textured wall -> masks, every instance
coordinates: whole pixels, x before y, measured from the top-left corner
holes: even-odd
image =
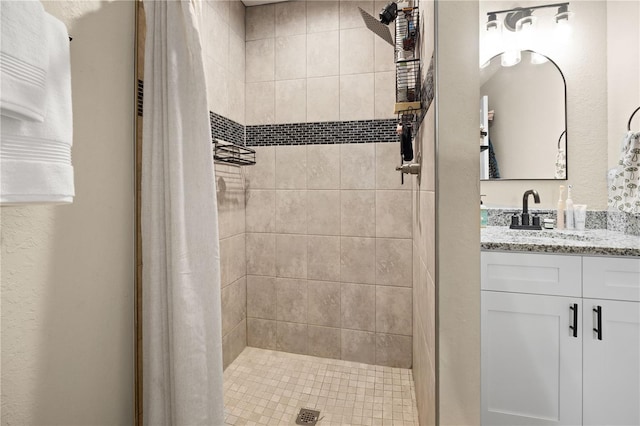
[[[72,37],[71,58],[74,123],[73,161],[75,169],[76,196],[73,204],[64,206],[9,207],[1,209],[2,332],[2,424],[97,425],[131,424],[133,420],[134,340],[133,306],[134,284],[134,145],[133,141],[134,47],[134,4],[130,2],[43,1],[45,9],[66,23]]]
[[[480,247],[479,212],[479,167],[477,142],[479,85],[477,29],[478,3],[467,1],[438,1],[436,5],[437,33],[437,73],[438,91],[436,97],[437,161],[436,208],[437,220],[436,264],[437,272],[437,328],[438,425],[480,425]]]
[[[571,11],[575,12],[575,19],[571,20],[572,34],[566,43],[552,37],[543,37],[546,33],[539,33],[531,47],[556,61],[567,81],[568,157],[568,181],[529,181],[481,182],[481,192],[486,195],[485,204],[496,207],[520,207],[523,192],[532,188],[539,192],[542,208],[553,208],[557,205],[559,185],[573,184],[573,202],[589,205],[588,209],[606,209],[607,197],[606,181],[608,144],[607,117],[607,22],[606,1],[571,1]],[[499,1],[480,2],[479,25],[485,25],[487,11],[504,9],[504,3]],[[549,16],[539,19],[540,23],[548,22],[554,15]],[[529,3],[524,2],[517,5],[524,6]]]

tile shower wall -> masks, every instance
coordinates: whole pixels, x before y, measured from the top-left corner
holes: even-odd
[[[281,146],[257,147],[257,165],[247,169],[246,242],[247,256],[247,337],[249,346],[397,367],[411,367],[412,363],[412,182],[408,180],[400,186],[400,175],[394,170],[399,154],[399,143],[366,143],[361,144]]]
[[[224,1],[217,0],[202,2],[201,27],[201,34],[207,82],[207,96],[209,109],[212,113],[213,130],[216,135],[233,134],[235,129],[244,126],[245,29],[245,7],[240,0]],[[220,242],[223,354],[223,361],[225,369],[246,347],[246,281],[245,232],[245,189],[242,169],[222,164],[215,164],[217,188]]]
[[[246,125],[333,121],[363,120],[393,118],[395,72],[394,74],[393,48],[366,28],[357,7],[375,16],[387,2],[372,1],[299,1],[248,7],[246,14]]]
[[[413,372],[420,425],[435,425],[435,329],[435,285],[436,281],[435,242],[435,153],[435,110],[433,102],[424,119],[414,142],[416,151],[421,154],[421,176],[414,177],[412,219],[413,217],[413,313]],[[421,0],[420,7],[422,22],[422,45],[421,58],[430,58],[434,50],[434,1]]]

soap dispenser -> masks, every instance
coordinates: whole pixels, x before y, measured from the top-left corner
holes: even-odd
[[[484,204],[483,205],[482,197],[487,196],[483,194],[482,196],[481,194],[480,211],[480,227],[482,228],[486,228],[488,223],[488,210]]]

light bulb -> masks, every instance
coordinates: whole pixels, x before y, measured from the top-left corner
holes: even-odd
[[[568,40],[572,33],[572,29],[568,19],[566,18],[557,20],[555,31],[557,39],[564,41]]]
[[[548,62],[548,58],[545,56],[535,52],[532,52],[530,58],[530,62],[533,64],[542,64]]]
[[[501,56],[501,65],[504,67],[510,67],[518,64],[521,60],[521,54],[520,50],[516,49],[511,49],[513,50],[508,50],[504,52]]]

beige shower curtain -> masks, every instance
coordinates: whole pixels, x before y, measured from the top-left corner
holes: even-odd
[[[211,138],[206,97],[205,79],[195,1],[155,1],[145,0],[146,24],[141,198],[142,272],[143,372],[143,418],[146,425],[222,425],[223,421],[220,272],[217,213]]]

